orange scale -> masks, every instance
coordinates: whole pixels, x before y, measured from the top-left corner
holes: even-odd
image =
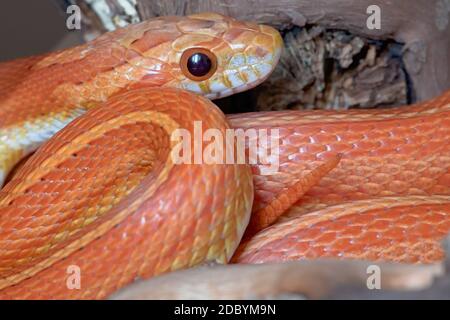
[[[415,224],[417,225],[412,226],[408,233],[409,234],[413,237],[424,238],[431,238],[436,236],[436,232],[435,234],[436,229],[434,226],[428,223],[421,223],[418,221],[419,223]]]
[[[356,243],[361,243],[375,245],[381,241],[382,241],[382,236],[379,232],[375,231],[372,231],[372,229],[364,228],[363,226],[363,231],[360,235],[360,236],[354,239],[355,244]]]
[[[377,195],[382,191],[384,186],[381,184],[374,183],[370,182],[365,182],[367,183],[362,183],[360,187],[360,191],[370,196],[373,196]]]
[[[326,147],[322,145],[314,144],[307,144],[309,145],[301,146],[300,148],[300,152],[303,153],[312,154],[316,154],[316,158],[317,156],[317,154],[322,152],[327,151]]]
[[[412,144],[399,144],[395,149],[398,154],[403,154],[408,155],[413,154],[418,151],[424,152],[424,154],[428,154],[430,150],[429,150],[422,148],[422,145],[426,145],[426,143],[420,145]]]
[[[393,240],[398,241],[405,238],[405,237],[408,232],[409,231],[405,228],[397,225],[396,221],[393,221],[392,226],[388,229],[379,234],[384,238]]]
[[[336,238],[338,237],[337,234],[340,234],[345,231],[345,230],[348,226],[347,220],[346,222],[345,219],[335,219],[323,224],[319,223],[315,226],[320,228],[326,230],[326,233],[334,233]]]
[[[329,247],[327,251],[330,255],[331,256],[336,257],[345,252],[346,252],[350,247],[352,252],[353,243],[351,239],[349,238],[341,238],[343,237],[336,239],[336,241]]]
[[[343,182],[351,186],[359,186],[366,182],[367,180],[364,176],[354,175],[349,175],[343,179]],[[357,189],[360,190],[360,188]]]
[[[372,130],[371,131],[367,131],[365,134],[364,132],[365,140],[379,141],[383,141],[391,136],[388,131],[376,130]]]
[[[316,134],[320,133],[322,129],[321,128],[320,126],[311,125],[309,126],[302,126],[294,127],[292,132],[296,134],[296,135],[305,136],[310,137],[308,136],[313,136]],[[280,132],[283,132],[283,130],[281,129],[282,131]]]
[[[307,253],[312,247],[311,243],[310,242],[300,241],[296,241],[298,242],[293,242],[288,245],[290,246],[283,247],[287,249],[286,252],[289,256],[293,256],[290,258],[293,260],[296,258],[292,259],[296,254],[299,258],[301,257]]]
[[[443,235],[445,235],[449,232],[450,228],[450,221],[446,217],[442,217],[440,221],[436,223],[436,228],[437,232]],[[430,223],[433,223],[433,221],[429,219]],[[438,219],[437,217],[436,219]]]
[[[381,168],[381,172],[387,174],[391,176],[401,174],[402,170],[402,167],[398,164],[389,163],[385,163],[385,165]]]
[[[450,186],[450,172],[445,174],[443,174],[440,178],[439,176],[438,183],[445,186]]]
[[[371,153],[369,153],[370,151],[362,149],[350,149],[349,151],[345,152],[345,156],[349,158],[362,158],[369,155]]]
[[[326,225],[324,225],[323,228],[325,229],[323,233],[314,240],[313,241],[313,245],[316,246],[320,246],[320,245],[324,246],[329,244],[333,242],[337,239],[337,237],[336,233],[332,231],[328,232],[328,229]]]
[[[279,261],[283,261],[283,252],[276,252],[272,254],[266,250],[264,251],[257,251],[251,255],[243,257],[241,261],[238,262],[241,263],[250,263],[254,264],[263,263],[267,263]]]
[[[291,148],[293,147],[289,145],[283,145],[283,144],[279,146],[279,153],[282,155],[289,155],[290,158],[291,156],[292,153],[297,151],[299,149],[295,148]],[[300,146],[301,149],[304,146]]]
[[[372,150],[376,149],[380,147],[380,142],[377,140],[373,140],[366,139],[358,141],[357,141],[353,144],[355,148],[359,149],[364,150],[367,152],[371,150]]]
[[[353,239],[359,237],[363,232],[363,227],[361,226],[356,225],[352,225],[347,222],[346,224],[346,228],[342,229],[339,233],[339,237],[342,238],[349,239],[349,243],[353,243],[354,242]],[[377,231],[378,231],[376,227],[373,228]]]
[[[293,146],[297,146],[301,145],[308,144],[310,143],[310,139],[309,136],[305,135],[290,135],[286,133],[287,138],[282,139],[282,145]]]
[[[284,238],[286,239],[279,239],[281,240],[273,243],[269,243],[268,246],[269,249],[273,251],[281,251],[279,252],[289,251],[290,248],[294,245],[300,242],[300,243],[304,243],[303,242],[302,240],[298,241],[297,238],[290,235],[291,236]]]
[[[54,197],[48,194],[41,194],[37,193],[33,195],[31,195],[31,197],[36,198],[37,203],[34,205],[42,210],[49,210],[54,203],[53,199]]]
[[[439,139],[439,137],[434,136],[430,138],[429,138],[427,143],[423,145],[417,146],[417,151],[423,152],[426,154],[433,154],[436,152],[442,152],[443,148],[445,148],[446,147],[442,144],[442,140]],[[449,137],[448,135],[442,138],[443,139],[448,141]]]
[[[407,183],[403,181],[396,180],[389,183],[388,188],[397,194],[402,194],[406,193],[408,189],[408,185]]]
[[[415,121],[407,121],[409,120],[405,121],[405,126],[399,127],[395,127],[390,130],[391,134],[395,137],[402,137],[413,136],[418,131],[416,130],[411,128]]]
[[[294,239],[298,239],[299,242],[310,242],[314,241],[318,237],[322,235],[322,231],[318,227],[314,226],[307,228],[301,230],[300,232],[296,232],[290,235],[290,238]]]
[[[329,146],[330,150],[327,150],[336,153],[341,153],[345,156],[343,157],[347,157],[347,154],[353,150],[353,149],[352,145],[344,142],[340,142],[338,143],[334,143],[330,145]]]
[[[368,229],[373,231],[376,232],[381,232],[379,233],[386,231],[391,228],[392,228],[393,224],[394,223],[390,220],[381,218],[379,219],[375,219],[368,224],[367,227]],[[351,225],[348,226],[351,227]]]
[[[374,183],[380,184],[384,184],[388,182],[389,181],[391,177],[387,174],[383,173],[376,173],[370,177],[369,180]]]
[[[332,257],[334,253],[332,253],[327,245],[315,245],[310,248],[303,255],[297,255],[297,253],[295,253],[285,258],[284,261],[291,260],[311,259],[315,259],[327,257]]]
[[[409,259],[415,260],[418,259],[414,257],[417,253],[417,247],[415,242],[405,241],[401,241],[403,242],[398,242],[394,245],[386,248],[385,247],[384,254],[387,260],[390,256],[390,258],[395,259],[395,257],[404,257],[409,255]],[[414,250],[409,250],[409,248],[411,248],[414,247]],[[410,253],[407,252],[410,251]]]
[[[429,208],[424,210],[424,216],[425,216],[424,220],[428,223],[438,226],[441,223],[448,223],[447,219],[446,218],[447,214],[445,212],[444,208],[441,208],[437,207],[435,208]]]
[[[338,139],[336,135],[332,135],[324,133],[320,133],[311,137],[311,138],[315,144],[330,144],[334,143],[338,141]]]
[[[385,157],[388,155],[399,154],[396,152],[398,151],[387,146],[383,146],[383,147],[378,148],[370,151],[368,154],[372,157]]]
[[[366,230],[365,227],[374,219],[374,215],[372,213],[368,213],[363,209],[362,208],[360,213],[353,214],[344,216],[338,219],[345,221],[346,224],[351,225],[363,227],[364,232]]]
[[[414,180],[415,187],[424,190],[430,189],[434,184],[435,186],[435,180],[431,178],[423,177],[416,177],[418,178]]]
[[[381,123],[381,124],[376,126],[376,128],[373,124],[369,124],[365,122],[354,122],[349,125],[349,129],[350,129],[352,133],[356,134],[357,136],[362,137],[365,133],[375,129],[378,130],[383,130],[383,126],[385,126],[389,127],[390,125],[386,123]]]
[[[400,212],[402,215],[396,218],[395,221],[396,224],[403,227],[409,227],[414,224],[418,222],[420,218],[426,214],[428,210],[426,207],[421,207],[421,211],[417,212],[416,210],[409,210],[409,212],[407,212],[408,209],[404,207],[398,207],[396,210]]]

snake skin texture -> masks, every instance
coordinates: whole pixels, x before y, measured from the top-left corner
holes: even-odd
[[[248,222],[253,196],[251,172],[247,165],[174,165],[170,156],[171,145],[170,134],[174,129],[183,128],[193,131],[193,121],[202,119],[204,127],[224,130],[228,127],[225,118],[211,102],[193,94],[173,89],[164,90],[145,88],[130,91],[110,100],[107,105],[78,118],[57,134],[34,155],[2,190],[0,201],[0,227],[1,233],[0,250],[1,298],[102,298],[138,277],[146,277],[210,261],[226,263],[236,249]],[[77,266],[82,272],[82,290],[71,290],[65,285],[70,266]],[[198,201],[184,201],[187,197]]]
[[[212,12],[184,17],[162,17],[117,30],[79,47],[0,64],[0,181],[8,181],[0,192],[0,299],[103,298],[135,280],[211,262],[258,263],[328,257],[429,263],[442,259],[442,251],[438,242],[450,229],[450,91],[435,99],[416,105],[383,110],[352,110],[344,112],[283,112],[243,114],[225,117],[207,98],[218,98],[249,89],[265,80],[278,62],[282,46],[281,35],[271,27],[241,22]],[[204,129],[216,129],[224,135],[226,129],[279,129],[279,157],[278,170],[268,173],[262,165],[232,164],[176,164],[171,156],[175,145],[170,136],[179,128],[195,135],[195,121],[201,121]],[[336,166],[271,226],[240,242],[251,217],[259,214],[299,183],[321,166],[330,170],[330,163]],[[180,63],[183,52],[194,47],[209,50],[217,59],[217,70],[208,80],[195,81],[186,76]],[[70,288],[73,270],[80,271],[80,288]],[[10,174],[19,161],[31,154],[29,158]]]
[[[261,175],[259,166],[253,167],[255,190],[254,212],[264,208],[272,199],[295,183],[295,178],[304,175],[337,153],[342,155],[340,163],[281,217],[275,225],[264,230],[248,241],[241,244],[232,261],[236,263],[257,263],[329,257],[351,258],[384,261],[433,263],[441,260],[444,255],[439,241],[450,232],[450,90],[439,97],[413,106],[382,110],[353,110],[342,112],[285,112],[236,115],[229,118],[232,126],[243,129],[264,127],[280,129],[280,170],[272,175]]]
[[[252,128],[279,129],[280,143],[279,171],[270,175],[262,175],[259,167],[254,168],[256,210],[263,207],[276,195],[295,182],[295,178],[303,175],[339,152],[342,156],[340,164],[307,193],[292,211],[292,215],[302,214],[343,202],[379,197],[416,195],[429,196],[437,194],[442,195],[450,195],[450,90],[439,97],[413,106],[401,107],[395,109],[333,111],[307,111],[303,112],[291,111],[280,112],[239,114],[229,117],[232,127],[244,129]],[[283,218],[289,218],[290,212]]]

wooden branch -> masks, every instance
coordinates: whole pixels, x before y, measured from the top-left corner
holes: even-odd
[[[255,111],[294,109],[329,109],[370,108],[381,106],[395,106],[404,105],[411,101],[409,93],[413,90],[408,85],[407,76],[403,69],[403,63],[400,57],[401,45],[391,42],[372,41],[343,31],[329,30],[319,26],[315,26],[311,28],[294,28],[284,34],[285,49],[280,62],[271,76],[257,88],[258,92]]]

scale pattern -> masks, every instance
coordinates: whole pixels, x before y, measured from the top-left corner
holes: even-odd
[[[260,263],[322,258],[327,257],[410,263],[434,263],[443,259],[444,255],[440,242],[450,231],[450,221],[449,214],[450,196],[436,196],[430,197],[412,196],[407,198],[399,198],[395,197],[356,201],[333,206],[285,221],[276,224],[262,231],[248,241],[241,244],[233,258],[233,262],[246,263]]]
[[[255,189],[255,210],[262,208],[276,196],[295,183],[297,179],[337,154],[341,154],[342,158],[339,165],[326,176],[315,186],[285,215],[284,219],[314,211],[330,205],[351,201],[382,197],[418,195],[450,195],[450,90],[437,98],[412,106],[381,110],[349,110],[344,112],[328,111],[254,113],[232,116],[229,121],[233,127],[246,130],[263,128],[269,130],[278,129],[280,138],[279,170],[273,174],[265,175],[261,165],[253,167]]]
[[[251,172],[247,165],[205,165],[173,164],[170,155],[171,146],[170,135],[177,127],[193,131],[193,122],[201,120],[205,129],[212,128],[223,130],[228,128],[225,118],[212,103],[199,96],[174,89],[138,89],[110,100],[106,106],[91,111],[74,121],[36,152],[1,191],[0,204],[0,288],[0,298],[102,298],[138,277],[148,277],[209,261],[225,263],[230,259],[242,236],[249,219],[253,195]],[[68,273],[74,265],[81,271],[81,290],[70,290],[67,285]]]

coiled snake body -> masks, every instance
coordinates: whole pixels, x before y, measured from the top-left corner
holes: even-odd
[[[54,53],[0,64],[0,173],[3,182],[9,174],[10,179],[0,192],[0,298],[103,298],[139,277],[144,278],[210,261],[248,263],[316,258],[322,256],[405,262],[432,262],[443,259],[439,241],[450,229],[450,92],[425,103],[390,110],[335,112],[283,112],[240,114],[226,118],[207,98],[219,98],[256,86],[268,76],[278,61],[282,45],[281,36],[272,28],[234,20],[217,14],[207,13],[184,17],[167,17],[151,20],[106,34],[85,45]],[[193,134],[196,121],[201,121],[203,130],[214,129],[224,135],[227,129],[279,129],[279,170],[266,175],[261,164],[197,164],[192,154],[192,163],[174,163],[172,153],[176,143],[170,136],[179,128]],[[18,162],[36,149],[35,153],[13,173],[9,173]],[[238,247],[253,211],[250,224],[255,227]],[[79,287],[70,286],[74,272],[80,275]],[[260,231],[289,209],[274,225]]]

